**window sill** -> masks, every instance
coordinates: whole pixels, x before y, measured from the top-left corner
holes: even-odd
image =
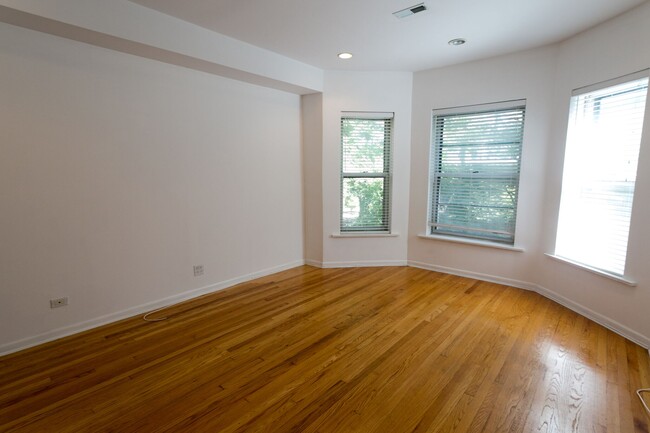
[[[587,271],[600,276],[610,279],[629,286],[633,287],[638,286],[636,282],[625,277],[604,271],[563,257],[548,253],[545,253],[546,256],[560,262],[562,262]]]
[[[524,252],[523,248],[513,246],[494,242],[480,240],[463,238],[450,236],[434,235],[426,235],[422,234],[417,236],[423,239],[427,239],[444,241],[464,244],[478,246],[487,247],[506,250],[518,252]]]
[[[334,233],[329,236],[335,238],[365,238],[386,237],[397,237],[400,235],[397,233],[384,233],[362,232],[357,233]]]

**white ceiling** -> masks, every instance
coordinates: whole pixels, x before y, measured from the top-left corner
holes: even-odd
[[[535,47],[562,40],[641,4],[647,0],[181,0],[130,0],[136,3],[232,37],[323,69],[415,71],[473,60]],[[401,20],[394,17],[391,13],[422,2],[430,9]],[[467,44],[457,47],[449,46],[446,41],[459,37],[467,39]],[[353,59],[346,61],[339,60],[336,55],[344,50],[354,53]]]

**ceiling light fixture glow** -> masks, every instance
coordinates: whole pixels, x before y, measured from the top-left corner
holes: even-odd
[[[462,38],[456,38],[448,41],[448,44],[454,46],[458,46],[462,45],[466,43],[466,40]]]
[[[343,53],[339,53],[338,56],[341,59],[345,59],[343,60],[351,59],[353,57],[351,53],[347,52],[341,52]]]

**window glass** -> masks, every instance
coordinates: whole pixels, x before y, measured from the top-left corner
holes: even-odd
[[[341,213],[340,228],[342,232],[390,232],[390,153],[393,118],[391,114],[381,114],[361,113],[359,118],[353,114],[346,116],[344,112],[341,122],[341,150],[342,154],[341,193]]]
[[[635,184],[648,85],[647,70],[642,78],[628,77],[627,81],[616,83],[606,83],[580,91],[576,91],[571,99],[569,122],[567,136],[560,208],[556,241],[556,255],[602,270],[619,275],[624,274]]]
[[[510,102],[434,111],[432,127],[429,222],[430,233],[468,237],[513,244],[516,221],[521,153],[525,112],[524,101]]]

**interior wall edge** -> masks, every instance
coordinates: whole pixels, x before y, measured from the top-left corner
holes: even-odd
[[[223,64],[211,59],[210,60],[176,51],[101,32],[37,15],[0,5],[0,22],[59,37],[107,49],[203,72],[246,83],[283,91],[299,95],[310,94],[321,91],[319,83],[309,85],[295,82],[289,79],[280,79],[267,76],[260,72],[252,72]]]

